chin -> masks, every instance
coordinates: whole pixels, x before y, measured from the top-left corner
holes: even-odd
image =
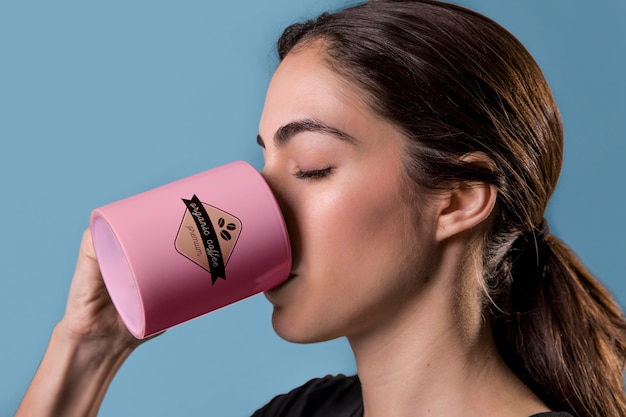
[[[280,338],[292,343],[305,344],[318,343],[328,341],[340,337],[340,335],[334,335],[315,326],[299,323],[294,316],[289,314],[280,307],[274,306],[272,317],[272,323],[274,330]]]

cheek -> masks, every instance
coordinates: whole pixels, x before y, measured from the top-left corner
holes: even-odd
[[[327,257],[326,250],[345,236],[346,232],[342,227],[343,220],[351,210],[345,195],[339,190],[327,190],[323,192],[312,192],[310,196],[304,195],[294,202],[295,225],[300,234],[298,243],[300,251],[304,254],[310,254],[316,258]]]
[[[304,214],[300,220],[300,227],[303,231],[302,248],[305,255],[311,248],[319,261],[324,258],[342,264],[332,266],[341,270],[347,267],[354,271],[363,271],[385,262],[392,262],[405,257],[406,252],[410,251],[415,239],[414,221],[412,209],[402,196],[399,187],[393,182],[372,178],[368,181],[359,181],[358,187],[353,183],[345,187],[338,188],[332,192],[322,193],[310,200],[307,205],[301,209]]]

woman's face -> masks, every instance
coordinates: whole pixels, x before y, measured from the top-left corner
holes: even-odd
[[[434,224],[431,207],[421,202],[418,210],[416,198],[407,193],[408,187],[403,171],[403,136],[393,125],[381,119],[365,104],[362,93],[330,70],[322,61],[322,51],[319,46],[312,45],[289,54],[279,66],[270,84],[260,124],[259,142],[264,148],[265,166],[262,173],[276,194],[284,212],[293,247],[293,275],[286,283],[265,294],[274,307],[273,324],[278,334],[290,341],[310,342],[360,334],[387,323],[411,302],[428,275],[428,260],[432,259]]]

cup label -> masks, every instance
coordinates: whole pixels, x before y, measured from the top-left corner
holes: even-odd
[[[215,207],[201,202],[195,193],[191,199],[182,199],[186,208],[175,242],[176,249],[179,253],[211,273],[212,285],[220,278],[226,280],[225,268],[237,242],[241,229],[241,221],[234,216]]]

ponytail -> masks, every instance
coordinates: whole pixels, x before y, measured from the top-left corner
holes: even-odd
[[[494,336],[500,352],[509,366],[551,409],[566,411],[577,417],[626,417],[626,398],[622,381],[626,360],[626,322],[620,309],[608,293],[561,240],[547,233],[543,236],[535,232],[529,237],[524,235],[517,239],[509,253],[511,269],[508,296],[501,294],[497,308],[492,308],[492,321]]]

